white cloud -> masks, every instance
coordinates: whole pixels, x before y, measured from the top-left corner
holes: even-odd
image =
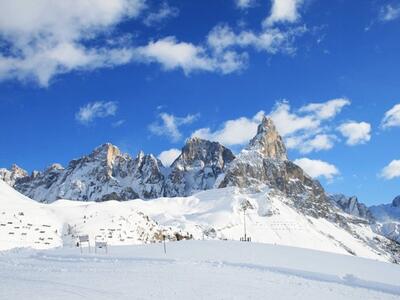
[[[151,40],[146,45],[133,44],[132,35],[113,30],[123,21],[138,17],[146,7],[145,0],[77,0],[63,1],[41,0],[33,1],[15,0],[13,1],[0,1],[0,44],[5,45],[0,53],[0,80],[15,79],[22,81],[33,81],[42,86],[48,86],[52,79],[57,75],[74,71],[86,71],[132,63],[159,63],[166,71],[182,69],[186,75],[196,71],[213,72],[227,74],[240,71],[248,65],[248,56],[247,49],[252,48],[272,55],[277,53],[292,54],[297,50],[294,45],[296,38],[307,31],[306,26],[282,29],[271,27],[263,28],[259,31],[245,30],[235,32],[229,27],[220,25],[211,30],[205,41],[196,44],[186,41],[179,41],[174,35]],[[143,22],[148,25],[160,23],[163,19],[177,15],[179,11],[162,1],[160,9],[147,15]],[[254,1],[238,0],[237,4],[242,6],[251,5]]]
[[[296,133],[303,130],[313,130],[317,129],[320,125],[320,121],[311,115],[301,115],[291,112],[291,107],[287,101],[283,101],[276,104],[274,108],[269,115],[273,120],[278,131],[282,136],[288,136]]]
[[[324,177],[328,180],[332,180],[335,175],[336,177],[339,173],[339,169],[338,171],[337,167],[332,164],[319,160],[314,160],[306,158],[295,159],[294,163],[301,167],[303,170],[313,178]]]
[[[147,46],[141,47],[137,49],[137,53],[146,61],[151,62],[158,62],[167,70],[182,68],[186,74],[194,70],[202,70],[213,71],[213,63],[211,58],[207,56],[205,49],[194,45],[190,43],[179,42],[173,37],[167,37],[156,41],[150,42]]]
[[[315,151],[329,150],[333,147],[337,137],[332,133],[328,122],[337,116],[345,106],[350,105],[351,102],[345,98],[339,98],[320,103],[311,103],[303,106],[296,110],[291,109],[289,102],[285,101],[278,102],[269,115],[273,120],[279,133],[285,138],[286,144],[288,149],[295,149],[302,153],[309,153]]]
[[[162,122],[156,122],[149,125],[149,130],[154,134],[160,136],[166,136],[170,138],[173,142],[177,142],[182,138],[182,134],[178,128],[184,125],[190,124],[197,120],[199,116],[198,114],[192,115],[190,114],[184,117],[178,117],[171,114],[165,113],[160,113],[159,116]]]
[[[246,9],[254,5],[255,1],[256,0],[235,0],[235,3],[238,8],[242,9]]]
[[[302,135],[287,138],[286,141],[289,149],[297,149],[301,153],[307,154],[307,153],[320,151],[323,150],[328,150],[333,148],[335,139],[337,138],[333,135],[323,134],[317,134],[317,135],[310,137]]]
[[[77,0],[63,1],[41,0],[34,1],[14,0],[12,1],[0,1],[0,40],[6,45],[9,50],[0,54],[0,79],[34,80],[43,86],[47,85],[53,76],[75,70],[93,69],[100,67],[109,67],[129,62],[132,54],[123,46],[88,46],[86,41],[107,35],[117,24],[126,19],[138,17],[144,6],[144,0],[89,0],[83,1]]]
[[[291,23],[295,22],[300,18],[299,9],[302,3],[303,5],[303,0],[272,0],[272,6],[270,14],[264,21],[263,26],[271,26],[275,23],[280,22],[286,22]]]
[[[303,34],[308,30],[304,27],[298,27],[284,31],[276,28],[266,28],[259,32],[255,32],[250,30],[245,30],[235,33],[232,28],[226,25],[216,25],[210,32],[207,38],[207,42],[210,48],[216,53],[220,53],[229,50],[235,50],[238,48],[244,48],[251,47],[258,51],[264,51],[270,54],[283,53],[287,53],[292,54],[295,50],[293,44],[294,38]]]
[[[351,121],[344,123],[339,126],[338,129],[341,133],[347,140],[346,139],[346,144],[350,145],[350,146],[367,143],[371,138],[371,126],[369,123],[363,122],[358,122]]]
[[[117,103],[112,101],[107,102],[103,101],[99,101],[95,102],[89,103],[88,104],[80,108],[78,112],[76,113],[75,117],[77,121],[83,124],[88,124],[92,122],[97,118],[104,118],[110,116],[114,116],[118,108]]]
[[[332,148],[337,140],[337,136],[331,133],[331,128],[325,124],[339,114],[344,105],[349,105],[350,101],[346,99],[335,99],[320,103],[314,103],[306,105],[297,110],[292,110],[288,101],[277,102],[275,106],[268,116],[271,117],[278,131],[284,138],[288,149],[295,149],[302,153],[308,153],[316,151],[328,150]],[[192,133],[192,137],[196,137],[219,142],[227,146],[240,145],[246,144],[256,134],[257,128],[265,111],[260,111],[253,118],[242,117],[224,122],[219,129],[214,131],[210,128],[201,128]]]
[[[113,128],[117,128],[123,125],[123,123],[124,125],[126,121],[124,120],[119,120],[117,121],[112,123],[111,125]]]
[[[392,127],[396,127],[400,126],[400,104],[396,104],[395,106],[385,113],[385,115],[381,123],[382,128],[386,129]]]
[[[393,179],[397,177],[400,177],[400,160],[393,160],[385,167],[383,169],[380,174],[380,177],[382,177],[388,180]]]
[[[161,64],[165,70],[172,70],[180,68],[187,74],[197,70],[213,72],[219,72],[223,74],[231,73],[240,70],[246,65],[247,59],[247,55],[229,51],[224,52],[217,55],[210,55],[204,47],[184,42],[179,42],[173,37],[167,37],[156,41],[150,42],[147,46],[141,47],[135,50],[135,51],[138,56],[136,59],[147,62],[156,62]]]
[[[149,13],[143,21],[146,26],[153,26],[158,25],[167,19],[177,17],[179,14],[179,10],[178,8],[169,6],[167,2],[163,2],[160,7],[158,11]]]
[[[254,117],[250,119],[245,117],[239,117],[241,118],[226,121],[219,130],[213,131],[209,128],[202,128],[195,131],[192,135],[192,137],[196,137],[213,141],[217,141],[226,146],[238,145],[242,145],[248,143],[250,139],[254,137],[257,131],[257,128],[262,119],[264,112],[260,110]]]
[[[384,22],[392,21],[400,17],[400,5],[388,4],[381,8],[379,16],[379,19]]]
[[[169,167],[178,157],[181,153],[181,150],[174,148],[167,150],[160,153],[158,157],[163,164],[164,166]]]
[[[320,120],[322,120],[329,119],[334,117],[339,113],[340,113],[344,106],[350,105],[351,103],[348,99],[344,98],[340,98],[336,99],[333,99],[328,101],[324,103],[311,103],[302,107],[299,112],[307,112],[315,114],[316,118]]]

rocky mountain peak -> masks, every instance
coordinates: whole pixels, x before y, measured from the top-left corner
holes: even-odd
[[[269,158],[277,160],[287,160],[287,152],[282,138],[279,134],[271,118],[264,116],[262,121],[258,128],[256,136],[251,140],[247,149],[248,150],[257,150],[265,158]]]
[[[116,157],[121,156],[121,153],[118,147],[110,143],[106,143],[96,148],[95,149],[90,156],[95,159],[97,160],[101,160],[106,162],[108,166],[112,165]]]
[[[191,164],[196,161],[202,161],[205,165],[209,164],[216,165],[221,168],[223,168],[225,164],[231,162],[235,157],[231,151],[217,142],[213,142],[196,137],[191,137],[193,138],[188,139],[185,145],[182,149],[182,153],[178,158],[173,164],[172,167],[176,166],[179,164],[183,165]]]
[[[15,174],[20,174],[18,175],[26,176],[28,175],[27,171],[23,169],[17,165],[16,164],[12,164],[11,168],[10,169],[11,172]]]
[[[17,180],[28,176],[28,172],[21,168],[15,164],[13,164],[10,169],[2,168],[0,170],[0,180],[2,180],[9,184],[10,185],[14,185]]]
[[[400,209],[400,195],[395,198],[394,199],[392,202],[392,206],[395,207],[399,207]]]
[[[165,196],[185,196],[190,195],[197,191],[214,188],[218,177],[223,174],[227,166],[233,161],[235,157],[231,151],[217,142],[213,142],[197,138],[189,138],[182,150],[181,154],[171,166],[171,172],[167,178],[164,193]]]
[[[356,196],[354,196],[348,197],[342,194],[337,194],[333,195],[329,195],[328,198],[331,202],[337,206],[342,210],[347,213],[351,215],[369,220],[373,219],[372,215],[368,208],[362,203],[361,204]]]
[[[61,164],[55,163],[51,165],[46,169],[46,172],[56,171],[63,170],[64,168]]]

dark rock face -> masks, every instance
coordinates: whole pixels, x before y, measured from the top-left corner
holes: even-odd
[[[392,204],[393,207],[400,207],[400,196],[397,196],[397,197],[393,199]]]
[[[282,138],[278,133],[275,126],[270,118],[264,117],[261,124],[258,127],[257,133],[255,137],[250,141],[248,148],[249,149],[258,151],[263,157],[278,160],[287,160],[287,153],[285,145]]]
[[[366,219],[366,220],[373,221],[373,217],[371,212],[370,211],[367,207],[367,206],[362,203],[359,202],[357,196],[347,197],[346,196],[341,194],[336,194],[338,195],[331,195],[330,194],[329,199],[342,210],[347,213],[354,216]]]
[[[215,187],[215,183],[217,179],[224,171],[227,165],[235,158],[232,152],[217,142],[212,142],[196,138],[190,138],[182,149],[182,153],[171,166],[171,172],[166,182],[164,194],[166,196],[185,196],[190,195],[196,191],[211,189]]]

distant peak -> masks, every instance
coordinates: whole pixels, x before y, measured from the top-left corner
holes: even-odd
[[[250,150],[255,150],[259,152],[266,158],[281,160],[287,160],[287,152],[282,138],[277,131],[275,126],[271,118],[264,116],[259,126],[258,125],[257,135],[251,140],[247,149]]]
[[[276,131],[276,128],[273,121],[270,117],[264,116],[261,122],[258,127],[257,134],[270,131]]]
[[[121,155],[121,153],[119,149],[114,145],[110,143],[106,143],[99,146],[92,152],[91,156],[97,159],[104,160],[106,160],[108,164],[110,164],[114,161],[115,157]]]
[[[395,198],[394,199],[392,203],[393,208],[394,207],[399,207],[400,209],[400,195]]]
[[[47,168],[46,172],[47,170],[47,172],[51,171],[58,170],[63,170],[64,168],[61,164],[55,163],[51,165]]]

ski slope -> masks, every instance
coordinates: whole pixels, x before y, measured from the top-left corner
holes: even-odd
[[[20,247],[28,247],[38,249],[49,249],[62,246],[70,247],[75,245],[79,235],[89,235],[92,246],[96,240],[105,241],[110,245],[132,245],[159,242],[164,234],[168,240],[175,240],[177,234],[199,240],[240,240],[244,233],[244,218],[246,218],[247,235],[255,242],[283,245],[358,256],[384,261],[390,261],[388,254],[361,240],[356,238],[347,231],[323,218],[318,219],[303,215],[286,204],[287,199],[277,196],[269,196],[268,191],[253,193],[244,193],[235,187],[205,191],[189,197],[161,198],[147,201],[137,200],[122,202],[113,201],[101,202],[83,202],[60,200],[50,204],[40,204],[20,194],[0,180],[0,251]],[[354,232],[366,239],[383,238],[374,233],[368,225],[352,224]],[[248,207],[245,217],[242,207],[245,203]]]
[[[88,254],[86,248],[82,255],[77,248],[62,248],[51,250],[15,249],[0,253],[0,299],[41,299],[176,299],[342,299],[400,299],[400,267],[394,264],[384,263],[361,258],[290,247],[263,244],[227,241],[182,241],[167,243],[167,253],[164,254],[162,243],[136,246],[112,246],[107,254]]]

